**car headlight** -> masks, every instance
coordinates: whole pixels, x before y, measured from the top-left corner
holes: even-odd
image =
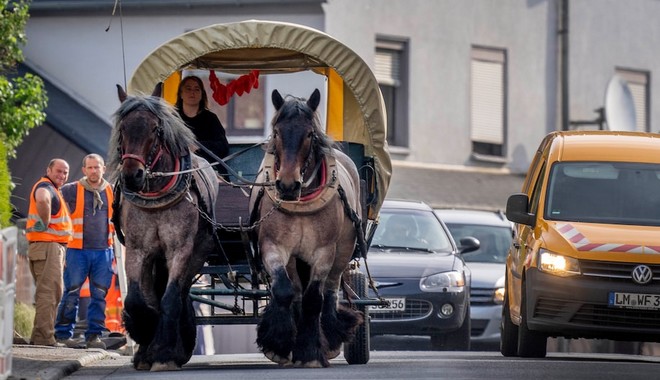
[[[541,271],[558,276],[565,277],[579,275],[580,273],[579,263],[577,259],[542,250],[540,253],[538,267]]]
[[[438,273],[425,277],[420,280],[420,290],[427,292],[460,292],[464,291],[465,285],[465,278],[461,272],[453,271],[447,272]]]
[[[503,304],[506,286],[505,288],[505,276],[502,276],[496,281],[495,286],[495,291],[493,297],[493,302],[496,304]]]
[[[499,287],[501,288],[496,288],[494,294],[493,298],[493,302],[496,304],[502,304],[504,300],[505,288],[503,287]]]

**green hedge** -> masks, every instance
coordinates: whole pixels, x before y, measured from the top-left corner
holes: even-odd
[[[4,228],[10,226],[10,221],[12,214],[12,208],[10,199],[12,187],[12,184],[8,164],[8,159],[5,145],[0,141],[0,228]]]

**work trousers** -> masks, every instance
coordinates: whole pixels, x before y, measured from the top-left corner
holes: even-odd
[[[57,307],[62,295],[63,289],[63,272],[65,257],[65,246],[59,243],[51,242],[30,242],[28,248],[28,256],[30,263],[30,270],[36,284],[35,297],[35,313],[34,324],[31,339],[31,343],[39,345],[53,345],[55,342],[54,329]]]
[[[101,250],[94,250],[67,248],[66,253],[66,266],[64,270],[64,292],[58,309],[55,330],[55,337],[60,340],[73,337],[79,306],[81,288],[88,276],[89,278],[90,301],[87,312],[87,329],[85,333],[85,338],[94,335],[102,336],[106,330],[105,323],[106,296],[112,280],[114,252],[112,248]]]

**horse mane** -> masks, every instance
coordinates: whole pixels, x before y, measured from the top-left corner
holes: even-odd
[[[153,96],[145,96],[141,95],[128,97],[120,106],[114,115],[114,122],[109,145],[108,160],[109,178],[111,182],[115,180],[118,173],[117,169],[121,163],[120,142],[120,125],[127,116],[131,113],[140,110],[146,110],[156,116],[160,121],[162,129],[162,142],[174,156],[179,157],[189,154],[189,147],[194,144],[195,138],[194,134],[181,118],[175,108],[162,98]]]
[[[315,152],[316,158],[318,161],[327,155],[333,154],[333,148],[335,148],[335,142],[322,130],[320,119],[317,112],[312,110],[307,106],[306,99],[301,98],[290,95],[287,95],[284,103],[280,109],[275,113],[271,123],[272,127],[281,122],[289,120],[304,119],[310,120],[316,136],[313,148]],[[267,148],[267,153],[275,153],[274,141],[270,138]]]

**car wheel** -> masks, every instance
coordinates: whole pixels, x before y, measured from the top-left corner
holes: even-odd
[[[454,351],[470,351],[470,345],[471,324],[470,319],[470,309],[468,306],[467,309],[463,324],[461,326],[458,330],[445,334],[435,334],[431,335],[431,346],[433,350]]]
[[[523,282],[522,290],[523,288],[521,304],[521,322],[518,333],[518,356],[522,357],[537,358],[542,358],[546,356],[547,350],[547,337],[543,334],[529,329],[527,322],[528,317],[527,308],[527,299],[525,287],[525,283]]]
[[[505,291],[504,300],[502,310],[501,326],[500,349],[501,354],[506,357],[512,357],[517,356],[518,350],[518,326],[513,323],[510,315],[508,291]]]
[[[368,306],[365,305],[361,306],[353,305],[353,308],[364,313],[364,323],[357,328],[354,338],[351,342],[344,343],[344,357],[349,364],[365,364],[369,361],[370,353],[370,320],[368,312]],[[367,279],[365,274],[357,270],[350,270],[344,273],[344,278],[347,283],[360,299],[368,299]]]

